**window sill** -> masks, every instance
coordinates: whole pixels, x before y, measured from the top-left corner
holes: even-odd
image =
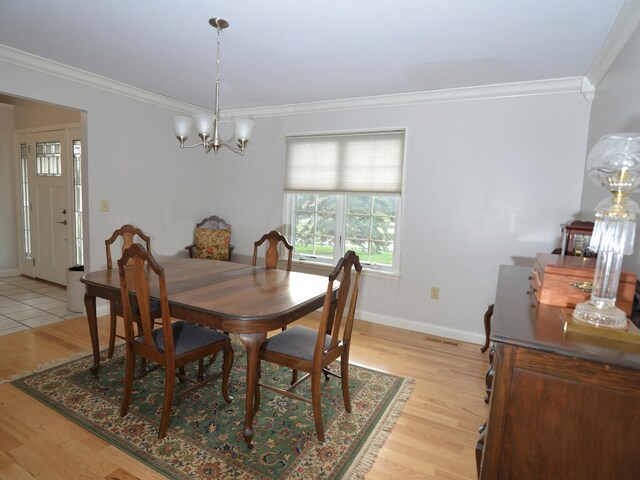
[[[300,271],[306,273],[311,273],[321,275],[329,275],[335,266],[324,263],[314,262],[310,260],[298,260],[294,259],[292,263],[295,271]],[[398,279],[400,275],[396,273],[370,269],[363,265],[363,271],[368,276],[378,277],[386,279]]]

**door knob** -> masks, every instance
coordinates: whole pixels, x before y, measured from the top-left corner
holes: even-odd
[[[67,225],[67,220],[63,220],[65,221],[61,221],[55,222],[59,224]]]

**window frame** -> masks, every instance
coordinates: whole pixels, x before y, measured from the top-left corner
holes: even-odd
[[[348,196],[394,197],[398,199],[394,221],[393,257],[391,266],[362,262],[364,268],[370,272],[376,272],[386,276],[399,276],[400,272],[402,218],[407,127],[390,127],[376,129],[327,132],[295,133],[285,135],[285,144],[286,158],[285,162],[284,219],[285,230],[294,248],[294,261],[310,265],[331,267],[346,253],[347,201]],[[295,225],[295,196],[299,194],[308,194],[331,195],[336,197],[334,248],[333,259],[300,254],[296,250]],[[356,143],[370,139],[374,145],[378,145],[378,139],[388,138],[393,150],[393,137],[401,134],[400,156],[390,157],[388,165],[400,169],[399,176],[371,178],[373,182],[368,190],[359,178],[361,171],[365,179],[374,172],[358,170],[363,167],[361,155],[343,157],[346,147],[351,138]],[[327,168],[336,173],[315,177],[313,173],[318,163],[307,163],[319,154],[322,159],[322,151],[307,150],[317,144],[321,149],[328,141],[336,141],[337,150],[328,150]],[[295,169],[305,168],[305,162],[311,170],[306,176],[299,176]],[[380,161],[375,150],[372,165]],[[342,170],[350,164],[355,170]],[[373,241],[370,231],[368,241]],[[302,152],[302,157],[297,156],[297,152]],[[377,164],[384,169],[386,164]],[[342,182],[346,177],[346,185]],[[290,165],[293,170],[289,173]]]
[[[22,223],[22,245],[24,260],[32,261],[31,226],[31,203],[29,195],[30,190],[28,156],[28,142],[22,142],[19,144],[20,166],[20,195],[21,203],[20,203]]]
[[[364,268],[370,272],[377,272],[385,276],[400,276],[400,264],[404,179],[406,153],[407,127],[390,127],[376,129],[327,132],[296,133],[284,135],[286,146],[284,204],[284,220],[285,230],[294,248],[294,261],[311,265],[332,267],[346,252],[347,200],[348,196],[397,197],[392,261],[391,266],[362,262]],[[332,259],[301,254],[296,251],[295,224],[295,196],[301,194],[331,195],[336,197],[334,248]],[[362,154],[355,150],[356,157],[344,156],[350,145],[369,140],[376,146],[386,138],[390,143],[381,145],[383,150],[374,150],[371,164],[368,170],[359,170],[364,167]],[[322,151],[307,150],[317,144],[320,149],[327,148],[326,143],[335,140],[337,150],[327,150],[327,167],[331,173],[314,176],[313,172],[317,169],[318,163],[308,163],[320,154],[320,163],[324,159]],[[400,175],[395,177],[375,176],[371,167],[376,168],[398,168]],[[384,152],[386,148],[400,148],[399,156],[389,157],[389,163],[380,164],[379,152]],[[368,189],[361,179],[373,175]],[[393,138],[401,134],[399,147],[394,147]],[[309,168],[308,173],[299,175],[300,168]],[[373,241],[370,230],[368,241]],[[303,157],[297,156],[300,151]]]
[[[81,138],[75,139],[71,138],[71,150],[72,179],[71,177],[72,189],[73,219],[73,235],[74,239],[73,244],[74,250],[73,254],[76,266],[84,265],[84,229],[82,196],[83,186],[82,163],[82,142]],[[76,145],[78,145],[79,154],[76,154]]]
[[[393,243],[393,257],[391,265],[383,265],[361,261],[363,268],[370,272],[375,272],[384,275],[399,276],[400,270],[401,240],[400,242],[402,218],[402,195],[384,195],[377,193],[354,192],[350,193],[322,192],[285,192],[285,216],[284,220],[287,236],[294,247],[293,262],[318,266],[333,267],[346,252],[347,196],[370,196],[374,197],[391,196],[398,198],[395,219],[395,229]],[[296,249],[295,226],[295,195],[306,193],[313,194],[332,195],[336,197],[335,228],[333,258],[318,257],[311,255],[300,254]]]

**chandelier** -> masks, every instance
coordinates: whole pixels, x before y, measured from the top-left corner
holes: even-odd
[[[208,23],[217,30],[217,50],[215,96],[215,108],[213,116],[208,114],[198,114],[193,117],[187,116],[176,116],[172,117],[177,138],[180,144],[180,148],[190,148],[202,146],[206,154],[213,150],[216,154],[222,145],[237,154],[243,155],[255,122],[250,119],[237,119],[235,123],[235,136],[237,140],[237,146],[229,145],[221,140],[219,132],[220,121],[219,102],[220,80],[220,55],[221,31],[230,25],[226,20],[219,18],[211,18]],[[191,145],[185,145],[190,133],[194,120],[201,142]]]

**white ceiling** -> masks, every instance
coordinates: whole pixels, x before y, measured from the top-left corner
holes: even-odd
[[[215,31],[208,23],[209,17],[224,17],[231,25],[222,35],[221,109],[260,107],[504,83],[582,76],[586,75],[623,5],[625,0],[271,0],[0,0],[0,44],[71,66],[197,106],[212,109],[215,72]]]

